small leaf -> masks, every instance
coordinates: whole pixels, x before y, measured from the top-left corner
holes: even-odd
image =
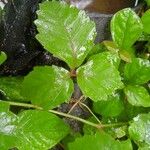
[[[132,146],[130,141],[129,140],[125,142],[122,142],[116,141],[109,135],[103,132],[98,132],[94,135],[86,135],[81,138],[77,138],[74,142],[69,144],[69,150],[83,150],[83,145],[85,150],[106,150],[104,149],[109,150],[123,150],[125,147],[125,150],[132,150]]]
[[[118,47],[116,47],[115,43],[112,41],[103,41],[104,44],[109,51],[116,53],[119,51]]]
[[[40,4],[40,9],[41,10],[37,11],[38,16],[38,19],[34,22],[37,26],[39,33],[36,37],[47,50],[52,53],[56,56],[63,60],[69,65],[71,69],[73,69],[81,65],[90,50],[92,49],[96,31],[94,22],[90,20],[88,16],[86,15],[84,11],[80,11],[76,8],[68,5],[64,3],[56,2],[57,1],[49,2],[47,1]]]
[[[6,54],[4,52],[0,52],[0,66],[7,58]]]
[[[32,103],[36,105],[41,106],[47,109],[54,108],[61,104],[61,103],[69,101],[70,98],[73,91],[73,83],[69,76],[69,72],[62,68],[61,68],[45,66],[46,67],[35,67],[33,71],[28,74],[25,78],[23,82],[22,94],[29,100],[31,100]]]
[[[120,78],[119,73],[114,65],[114,60],[111,54],[112,53],[106,52],[95,55],[96,56],[91,57],[91,58],[84,66],[80,67],[77,71],[77,80],[80,87],[84,95],[90,98],[94,101],[96,102],[98,101],[107,99],[108,95],[112,94],[114,91],[118,89],[123,87],[123,85],[121,81],[121,76]]]
[[[146,147],[146,145],[150,146],[150,113],[146,114],[141,114],[134,118],[132,123],[131,124],[129,128],[129,132],[131,139],[132,139],[138,144],[145,144]]]
[[[124,75],[126,80],[131,83],[136,84],[143,84],[150,80],[150,61],[145,59],[137,58],[133,59],[132,58],[132,63],[130,63],[126,64],[124,71]]]
[[[18,126],[16,130],[16,134],[18,139],[18,141],[16,141],[17,145],[18,148],[22,150],[46,150],[51,148],[55,145],[61,140],[69,133],[69,129],[68,127],[61,119],[54,115],[50,113],[42,111],[31,110],[25,111],[20,114],[19,113]]]
[[[148,92],[144,87],[140,86],[130,86],[130,85],[126,87],[125,90],[124,90],[127,97],[128,102],[133,105],[136,106],[150,107],[150,96]]]
[[[112,37],[117,46],[122,50],[128,50],[135,42],[140,36],[142,34],[142,30],[143,28],[142,23],[140,19],[140,18],[133,10],[129,8],[126,8],[118,12],[114,15],[112,20],[111,23],[111,29]]]
[[[144,14],[141,19],[142,19],[142,21],[144,28],[144,32],[148,34],[150,34],[150,27],[149,29],[150,21],[150,9],[148,10],[144,13]]]
[[[0,90],[8,100],[19,101],[28,101],[20,94],[22,85],[23,79],[22,77],[0,77]]]
[[[95,102],[93,106],[95,108],[93,108],[96,113],[100,114],[105,117],[113,117],[117,116],[124,110],[124,106],[120,96],[117,92],[116,94],[112,94],[114,95],[108,97],[108,99],[103,101]]]

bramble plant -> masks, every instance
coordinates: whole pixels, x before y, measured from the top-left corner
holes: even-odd
[[[62,60],[69,66],[70,70],[55,66],[36,66],[26,77],[0,77],[0,89],[3,95],[4,99],[0,101],[0,149],[5,150],[16,147],[20,150],[46,150],[51,148],[60,143],[65,149],[72,150],[101,150],[105,149],[118,150],[132,150],[133,148],[141,150],[146,150],[150,149],[150,97],[149,93],[150,67],[150,62],[148,59],[150,48],[150,30],[149,26],[150,22],[150,10],[146,11],[141,18],[130,8],[123,9],[115,14],[111,21],[111,25],[112,41],[105,41],[95,46],[94,41],[96,34],[96,30],[94,22],[87,16],[85,12],[61,2],[53,1],[44,1],[40,6],[37,12],[38,18],[35,22],[38,32],[36,37],[46,50]],[[84,99],[90,98],[93,103],[93,107],[91,109],[80,101],[79,103],[89,110],[93,116],[87,120],[68,114],[54,110],[53,109],[58,107],[63,103],[69,103],[74,89],[74,82],[78,84],[83,94]],[[84,123],[83,130],[84,135],[77,136],[63,120],[56,115],[77,120]],[[147,41],[143,51],[138,52],[134,46],[135,43],[141,40]],[[17,115],[10,111],[10,106],[16,106],[21,108]],[[3,53],[0,54],[0,64],[5,58]]]

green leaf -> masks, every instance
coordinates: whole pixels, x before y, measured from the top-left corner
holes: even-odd
[[[8,111],[0,111],[0,141],[1,139],[0,149],[7,150],[10,148],[16,147],[20,150],[46,150],[53,147],[55,145],[66,136],[69,132],[69,128],[61,119],[54,115],[48,112],[41,111],[35,110],[26,110],[28,111],[24,111],[17,116],[12,113]],[[0,104],[4,104],[1,101]],[[4,106],[0,105],[0,108]]]
[[[107,100],[96,102],[94,103],[93,108],[96,113],[100,114],[105,117],[113,117],[117,116],[124,110],[124,106],[120,96],[117,92],[115,95],[114,93],[111,97],[110,95]]]
[[[150,61],[145,59],[137,58],[133,59],[132,58],[132,63],[130,63],[126,64],[124,71],[124,76],[126,81],[127,80],[131,85],[131,83],[134,84],[143,84],[150,80]]]
[[[124,90],[127,97],[128,102],[133,105],[136,106],[150,107],[150,96],[148,92],[144,87],[140,86],[132,86],[128,85]]]
[[[131,139],[132,139],[138,144],[145,144],[146,147],[146,145],[150,146],[150,113],[146,114],[140,114],[136,117],[134,118],[132,123],[131,123],[129,128],[129,132]]]
[[[5,150],[9,150],[7,149],[15,147],[15,141],[17,140],[15,136],[14,137],[15,133],[14,134],[16,127],[15,122],[17,119],[17,115],[16,117],[13,113],[9,112],[8,107],[10,107],[6,104],[0,101],[0,142],[1,140],[0,145],[0,149]]]
[[[90,98],[94,101],[96,102],[98,101],[107,99],[108,95],[110,95],[116,90],[123,87],[119,73],[114,65],[113,66],[114,61],[112,56],[111,53],[107,52],[105,52],[96,55],[92,57],[91,58],[84,66],[80,67],[77,71],[77,80],[80,87],[84,95]]]
[[[33,71],[28,74],[25,78],[23,82],[22,94],[29,100],[31,100],[32,103],[36,105],[41,106],[47,109],[55,108],[56,107],[64,102],[70,101],[69,100],[73,91],[73,83],[69,76],[69,72],[62,68],[52,67],[46,66],[44,67],[35,67]]]
[[[0,112],[8,112],[9,110],[9,104],[5,103],[4,101],[0,100]]]
[[[112,37],[117,46],[122,50],[128,50],[135,42],[140,36],[143,28],[142,23],[140,19],[136,13],[131,9],[130,8],[126,8],[118,12],[114,15],[112,20],[111,23],[111,29]]]
[[[6,54],[4,52],[0,52],[0,66],[7,58]]]
[[[61,119],[54,115],[48,112],[39,111],[33,110],[27,110],[29,111],[25,111],[20,114],[19,113],[18,126],[16,130],[16,134],[18,139],[17,146],[20,150],[46,150],[51,148],[55,145],[61,140],[69,133],[69,129],[68,127]]]
[[[148,34],[150,34],[150,27],[149,29],[150,21],[150,9],[148,10],[144,13],[144,14],[141,19],[142,19],[142,21],[144,28],[144,32]]]
[[[16,101],[28,101],[20,94],[22,85],[23,79],[22,77],[0,77],[0,90],[4,95],[6,98],[6,99]]]
[[[69,144],[69,150],[83,150],[83,147],[86,150],[106,150],[104,149],[109,150],[123,150],[125,147],[125,150],[132,150],[132,146],[130,141],[122,142],[116,141],[109,135],[103,132],[98,132],[94,135],[86,135],[81,138],[77,138],[74,142]]]
[[[150,0],[145,0],[148,6],[150,6]]]
[[[36,12],[38,15],[38,19],[34,22],[37,26],[39,33],[36,37],[47,50],[52,53],[56,56],[63,60],[73,69],[81,65],[90,50],[92,49],[96,31],[94,22],[91,21],[84,11],[80,11],[76,8],[68,5],[64,3],[56,2],[57,1],[49,2],[47,1],[41,4],[40,5],[40,10]]]

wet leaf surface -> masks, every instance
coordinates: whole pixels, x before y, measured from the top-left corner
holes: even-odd
[[[112,20],[111,23],[111,29],[112,37],[117,46],[122,50],[128,50],[135,42],[140,36],[142,32],[143,26],[139,16],[131,9],[130,8],[126,8],[122,10],[121,10],[114,15]]]
[[[127,64],[126,65],[124,71],[124,75],[126,80],[131,84],[143,84],[150,80],[150,61],[145,59],[137,58],[133,59],[132,58],[132,62]]]
[[[95,24],[87,16],[84,11],[80,11],[76,8],[68,5],[64,3],[60,4],[59,2],[54,1],[52,2],[45,2],[41,4],[40,5],[40,10],[36,13],[38,14],[38,18],[35,22],[37,26],[39,33],[36,37],[41,43],[44,47],[46,49],[52,53],[56,56],[63,60],[73,69],[79,66],[84,60],[88,53],[91,49],[93,47],[93,43],[95,36]]]
[[[126,87],[125,90],[124,90],[127,97],[128,102],[133,105],[136,106],[150,107],[150,96],[148,92],[144,87],[140,86],[130,86],[130,85]]]
[[[41,111],[35,110],[29,110],[21,112],[18,116],[17,116],[10,112],[9,111],[8,109],[4,110],[5,109],[0,109],[0,141],[1,139],[0,149],[7,149],[16,147],[20,149],[21,150],[46,150],[53,147],[55,145],[69,133],[69,128],[61,119],[54,115],[48,112]],[[4,107],[4,102],[0,102],[0,108]]]
[[[90,58],[90,59],[84,66],[80,67],[77,71],[77,80],[80,87],[84,95],[90,98],[94,101],[96,102],[102,100],[106,100],[108,96],[109,95],[110,95],[116,90],[123,87],[119,73],[116,68],[113,64],[114,58],[113,60],[110,56],[112,55],[108,52],[104,52],[96,55]]]
[[[146,114],[140,114],[136,117],[134,118],[132,123],[131,124],[129,128],[129,132],[130,136],[136,143],[140,145],[143,144],[146,146],[149,146],[150,148],[150,113]]]

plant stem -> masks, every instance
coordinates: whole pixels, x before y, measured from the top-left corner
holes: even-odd
[[[100,125],[101,123],[101,122],[97,117],[91,110],[88,106],[81,102],[78,103],[80,104],[86,108],[92,115],[97,121]]]
[[[9,101],[4,101],[0,100],[0,102],[6,103],[13,106],[17,106],[29,108],[34,108],[35,109],[42,110],[43,108],[32,104],[22,103]]]
[[[129,123],[127,122],[122,123],[106,124],[97,124],[86,120],[72,115],[57,111],[53,110],[48,110],[48,112],[59,115],[65,117],[72,119],[74,119],[81,122],[94,127],[98,129],[106,128],[111,127],[121,126],[126,125]],[[8,101],[4,101],[0,100],[0,102],[6,103],[13,106],[17,106],[21,107],[32,108],[39,110],[43,110],[43,108],[32,104],[23,103]]]
[[[101,128],[102,127],[98,124],[96,124],[92,122],[86,120],[72,115],[61,112],[59,112],[54,110],[50,110],[48,111],[54,114],[55,114],[69,118],[74,119],[81,122],[89,125],[97,128]]]

